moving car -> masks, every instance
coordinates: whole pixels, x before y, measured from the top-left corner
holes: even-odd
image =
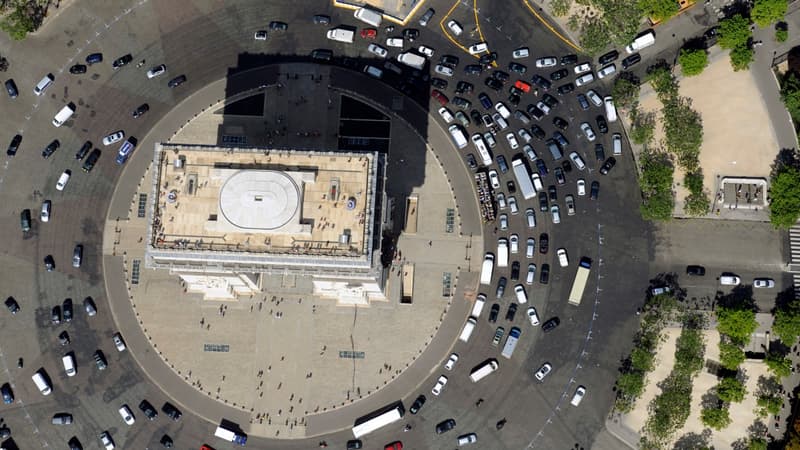
[[[448,359],[448,360],[444,366],[446,370],[452,370],[459,358],[457,354],[456,353],[452,353]]]
[[[112,66],[114,70],[118,69],[128,64],[132,61],[132,56],[131,54],[127,54],[118,58],[112,62]]]
[[[126,350],[126,345],[120,333],[118,332],[112,336],[112,339],[118,351],[121,352]]]
[[[170,88],[174,88],[186,82],[188,80],[187,79],[186,75],[180,75],[168,81],[168,87]]]
[[[551,372],[552,368],[551,364],[549,363],[544,363],[535,374],[535,378],[540,381],[541,381]]]
[[[584,397],[586,392],[586,388],[583,386],[578,386],[572,398],[571,402],[570,402],[572,406],[579,406]]]
[[[443,375],[438,378],[437,382],[431,391],[433,395],[437,396],[440,395],[440,394],[447,383],[448,382],[448,378]]]
[[[773,288],[775,287],[775,283],[773,279],[767,278],[756,278],[753,283],[753,287],[756,288]]]
[[[687,266],[686,271],[687,275],[694,276],[704,276],[705,274],[705,269],[703,266],[697,265],[691,265]]]
[[[427,398],[423,395],[419,395],[412,404],[409,410],[410,414],[417,414],[422,407],[425,403]]]
[[[557,317],[553,317],[553,318],[546,320],[542,326],[542,330],[545,332],[549,332],[557,328],[560,323],[560,319]]]
[[[59,191],[63,191],[67,184],[69,180],[71,175],[71,171],[68,169],[63,172],[59,178],[56,185],[56,189]]]
[[[442,434],[453,429],[456,425],[455,419],[450,418],[443,421],[436,425],[435,430],[436,434]]]
[[[612,156],[607,159],[606,160],[603,164],[600,169],[600,173],[603,175],[606,175],[612,170],[616,163],[616,159]]]
[[[132,113],[133,118],[135,119],[140,117],[150,110],[149,106],[146,102],[136,108]]]
[[[118,142],[123,139],[125,135],[124,131],[120,130],[115,132],[114,132],[104,137],[102,141],[104,145],[108,146],[117,142]]]
[[[254,33],[254,39],[257,40],[266,41],[267,39],[267,31],[265,30],[259,30]]]

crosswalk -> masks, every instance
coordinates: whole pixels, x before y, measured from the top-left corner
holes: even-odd
[[[791,256],[790,259],[790,267],[800,267],[800,224],[796,224],[789,229],[790,249]],[[800,272],[793,270],[793,284],[796,298],[800,298]]]

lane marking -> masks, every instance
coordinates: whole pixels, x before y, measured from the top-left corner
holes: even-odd
[[[572,42],[568,39],[563,36],[540,15],[534,9],[530,4],[529,0],[523,0],[524,3],[533,15],[547,28],[556,36],[560,39],[565,43],[576,50],[582,52],[583,50],[577,45]]]

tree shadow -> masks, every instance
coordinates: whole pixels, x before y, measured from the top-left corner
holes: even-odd
[[[712,434],[710,429],[705,429],[700,433],[689,433],[685,434],[676,440],[673,446],[673,450],[691,450],[707,448],[711,448],[710,442],[711,434]]]
[[[790,286],[790,287],[779,292],[776,296],[775,302],[775,306],[770,312],[774,314],[777,310],[787,308],[790,304],[796,300],[795,295],[794,288]]]
[[[800,151],[793,148],[784,148],[778,152],[771,167],[771,176],[775,176],[780,171],[788,167],[794,168],[800,170]],[[790,56],[800,60],[800,49],[794,56],[790,52]],[[788,76],[789,72],[783,76]]]
[[[717,306],[733,309],[737,309],[757,311],[757,307],[753,297],[753,289],[751,285],[738,285],[731,290],[729,294],[723,294],[722,292],[718,292],[715,301]]]

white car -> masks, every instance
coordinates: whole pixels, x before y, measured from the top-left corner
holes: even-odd
[[[583,386],[578,386],[574,394],[570,403],[574,406],[579,406],[585,395],[586,391],[585,387]]]
[[[514,133],[510,132],[506,134],[506,138],[512,150],[518,148],[519,146],[518,142]]]
[[[426,56],[427,57],[432,57],[434,53],[434,49],[430,47],[424,45],[420,45],[418,49],[419,53]]]
[[[554,57],[543,57],[543,58],[536,59],[535,64],[537,68],[544,68],[553,67],[557,65],[557,59]]]
[[[393,37],[391,38],[387,38],[385,44],[389,47],[403,47],[404,42],[403,38],[397,37]]]
[[[42,203],[41,212],[41,221],[44,222],[48,222],[50,217],[51,206],[51,202],[50,200],[46,200]]]
[[[147,71],[147,77],[150,79],[154,78],[165,73],[167,69],[166,65],[162,64],[157,66],[156,66]],[[262,40],[266,40],[266,32],[264,32],[264,39]],[[258,39],[258,31],[256,34],[256,39]]]
[[[585,196],[586,192],[585,191],[586,184],[584,179],[578,179],[577,182],[577,192],[578,196]]]
[[[67,184],[69,180],[71,175],[71,171],[69,170],[65,170],[61,175],[58,180],[56,185],[56,189],[59,191],[63,191]]]
[[[445,76],[450,77],[452,77],[454,73],[452,68],[439,64],[440,65],[436,65],[434,69],[435,73]]]
[[[499,189],[500,187],[500,183],[498,174],[496,170],[493,169],[488,172],[491,185],[493,189]]]
[[[534,257],[535,251],[535,239],[532,237],[528,237],[526,243],[526,258],[530,259]]]
[[[533,173],[531,176],[532,182],[535,190],[538,192],[543,190],[543,184],[541,180],[541,176],[537,173]]]
[[[448,108],[444,107],[440,107],[438,111],[440,115],[446,123],[450,124],[449,123],[453,122],[454,118],[451,112]]]
[[[527,210],[526,208],[526,215],[527,227],[530,228],[535,228],[536,224],[535,214],[533,209],[532,208],[528,208]]]
[[[591,72],[583,75],[577,78],[575,82],[575,85],[579,87],[590,83],[594,81],[594,76]]]
[[[499,219],[499,229],[503,231],[507,230],[508,228],[508,216],[505,214],[501,214],[498,219]]]
[[[598,78],[602,79],[616,72],[616,68],[615,64],[610,64],[600,69],[597,73]]]
[[[518,234],[513,234],[509,237],[510,245],[510,253],[514,254],[518,253],[519,249],[519,238]]]
[[[578,170],[584,170],[586,166],[585,163],[582,158],[578,153],[573,151],[569,155],[570,160],[574,163]]]
[[[512,52],[512,57],[515,59],[527,58],[530,54],[529,49],[528,47],[522,47],[517,49]]]
[[[504,119],[500,113],[496,112],[492,114],[492,118],[494,122],[499,128],[501,130],[508,128],[508,122]]]
[[[603,105],[603,101],[599,95],[593,90],[588,90],[586,94],[587,96],[594,105],[598,107],[602,107]]]
[[[119,332],[114,334],[112,338],[113,338],[114,343],[118,351],[121,352],[126,350],[126,345]]]
[[[449,358],[444,367],[445,367],[446,370],[452,370],[457,361],[458,361],[459,357],[456,353],[452,353]]]
[[[591,70],[591,65],[588,63],[582,63],[584,64],[579,64],[574,67],[574,74],[579,75],[583,73],[588,72]]]
[[[255,32],[254,37],[255,40],[260,40],[264,41],[267,40],[267,31],[263,30],[259,30]],[[152,77],[147,76],[151,79]]]
[[[538,326],[540,323],[536,309],[533,307],[529,307],[527,310],[527,315],[532,326]]]
[[[508,119],[511,115],[510,110],[505,106],[503,102],[499,102],[495,104],[495,109],[504,119]]]
[[[118,142],[123,139],[125,135],[124,131],[120,130],[105,136],[102,140],[103,144],[107,146],[115,143]]]
[[[775,283],[773,279],[767,278],[756,278],[753,283],[753,287],[756,288],[773,288],[775,287]]]
[[[521,138],[527,143],[528,143],[532,141],[532,137],[528,131],[523,128],[524,129],[519,129],[517,133],[518,133]]]
[[[495,139],[493,134],[491,132],[487,132],[483,134],[484,139],[491,149],[495,147],[497,143]]]
[[[498,205],[499,210],[503,210],[507,208],[507,204],[505,196],[503,192],[498,192],[496,196],[496,200]]]
[[[129,426],[135,424],[135,419],[133,414],[128,406],[125,404],[118,409],[120,415],[125,423]]]
[[[519,209],[517,201],[515,197],[513,196],[509,196],[508,201],[508,205],[510,209],[510,211],[512,215],[516,215],[519,213]]]
[[[551,372],[552,368],[551,364],[549,363],[544,363],[540,368],[535,374],[535,378],[540,381],[541,381]]]
[[[550,211],[552,216],[552,220],[554,224],[559,224],[560,222],[560,214],[558,205],[552,205]]]
[[[441,392],[447,383],[448,379],[446,376],[443,375],[438,378],[437,382],[431,391],[433,395],[438,396]]]
[[[463,30],[462,26],[458,22],[454,20],[449,20],[446,25],[451,32],[457,36],[458,36],[462,34]]]
[[[457,444],[458,446],[462,446],[477,442],[477,435],[474,433],[470,433],[458,437],[457,440]]]
[[[588,122],[585,122],[581,123],[580,127],[586,138],[590,141],[594,141],[596,137],[594,132],[591,126]]]
[[[576,213],[575,206],[574,197],[570,194],[569,194],[565,197],[565,201],[567,209],[568,216],[576,215],[574,214]]]
[[[115,447],[114,443],[108,431],[105,431],[100,434],[100,438],[101,442],[106,450],[113,450]]]
[[[475,44],[474,44],[469,47],[468,50],[470,54],[475,55],[488,51],[488,44],[485,42],[480,42]]]
[[[549,114],[550,110],[550,107],[542,101],[540,101],[536,103],[536,107],[540,109],[545,115]]]
[[[556,253],[557,253],[558,260],[561,267],[566,267],[570,264],[569,263],[566,251],[564,248],[559,248]]]
[[[388,50],[378,44],[372,43],[368,45],[368,51],[382,58],[386,58],[388,55]]]

